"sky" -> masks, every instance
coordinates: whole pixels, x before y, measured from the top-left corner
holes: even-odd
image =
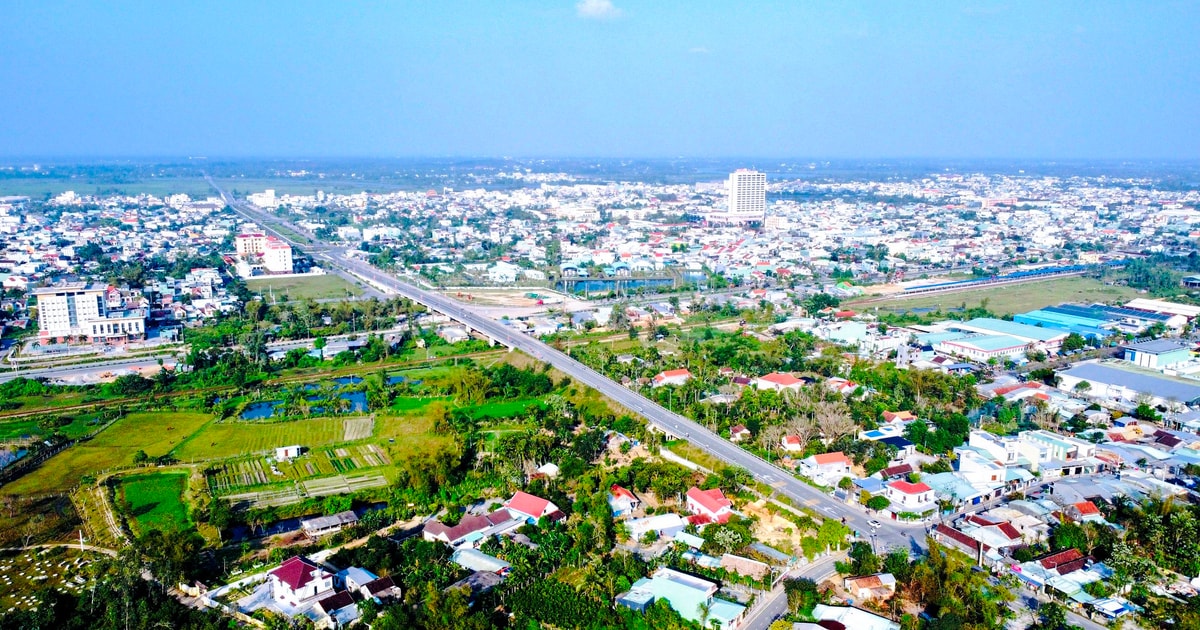
[[[162,2],[11,0],[0,2],[0,156],[414,157],[681,157],[1198,159],[1200,149],[1200,3],[1191,1],[917,2],[636,0],[227,2],[220,0]]]

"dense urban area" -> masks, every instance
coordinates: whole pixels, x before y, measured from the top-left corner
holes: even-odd
[[[269,628],[873,630],[1200,628],[1200,253],[1200,186],[1193,171],[1166,166],[964,165],[509,160],[433,161],[404,163],[196,163],[165,165],[0,164],[0,628]]]

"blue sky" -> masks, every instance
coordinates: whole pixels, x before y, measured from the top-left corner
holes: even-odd
[[[0,155],[406,156],[830,157],[1162,158],[1200,159],[1200,2],[737,2],[604,0],[439,2],[70,2],[9,0],[0,4],[0,87]]]

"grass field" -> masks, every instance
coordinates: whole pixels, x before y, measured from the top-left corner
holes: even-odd
[[[376,422],[376,435],[382,448],[391,461],[399,463],[415,456],[431,453],[454,443],[454,437],[448,434],[435,432],[429,418],[419,417],[377,417]]]
[[[153,529],[164,531],[173,531],[189,527],[190,523],[183,497],[186,490],[188,474],[183,472],[161,472],[126,477],[121,480],[120,493],[127,517],[135,534],[140,535]]]
[[[183,462],[195,459],[217,459],[267,451],[280,447],[296,444],[311,448],[330,445],[344,441],[344,418],[317,418],[283,422],[265,423],[230,421],[211,423],[187,440],[172,454]]]
[[[0,494],[38,494],[68,490],[77,484],[83,476],[132,463],[134,454],[139,450],[144,450],[151,459],[170,453],[212,418],[206,413],[140,412],[130,414],[107,428],[93,439],[68,449],[50,459],[35,470],[0,488]]]
[[[531,407],[542,404],[540,399],[524,399],[520,400],[505,401],[493,403],[487,403],[471,408],[469,412],[470,416],[475,419],[502,418],[521,414]]]
[[[250,290],[263,295],[268,299],[272,291],[277,301],[335,298],[345,298],[349,294],[354,296],[361,295],[362,290],[339,276],[332,274],[304,277],[268,278],[256,278],[245,281]]]
[[[918,296],[905,299],[893,298],[870,302],[859,299],[844,304],[859,311],[872,312],[877,308],[881,311],[902,312],[915,309],[924,310],[940,308],[946,310],[958,308],[964,304],[968,308],[980,306],[984,299],[988,300],[987,308],[998,315],[1019,313],[1065,302],[1089,303],[1094,302],[1125,302],[1138,296],[1137,291],[1128,287],[1107,285],[1096,279],[1081,277],[1069,277],[996,287],[989,287],[959,292]]]
[[[6,422],[0,422],[0,440],[18,439],[28,436],[46,436],[49,432],[38,426],[37,420],[20,419]],[[70,438],[76,438],[86,434],[96,428],[95,416],[79,416],[73,418],[69,424],[56,428]]]

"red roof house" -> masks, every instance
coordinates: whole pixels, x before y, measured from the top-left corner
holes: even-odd
[[[732,513],[732,502],[724,496],[723,492],[718,488],[707,490],[701,490],[697,487],[693,487],[686,493],[686,502],[688,510],[693,514],[709,518],[714,522],[723,523],[729,520]]]
[[[555,514],[561,515],[558,506],[548,500],[521,491],[517,491],[512,498],[505,505],[509,511],[519,516],[535,521],[543,517],[549,517],[553,518]]]
[[[334,592],[333,576],[304,556],[292,556],[279,567],[269,572],[268,577],[271,584],[272,595],[275,600],[295,606],[306,600],[330,595]]]

